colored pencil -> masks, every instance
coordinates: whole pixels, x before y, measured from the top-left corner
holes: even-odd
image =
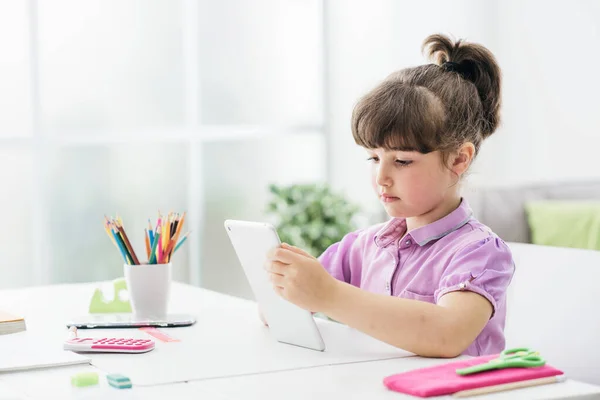
[[[179,216],[175,215],[173,221],[171,225],[170,235],[171,239],[174,235],[175,234],[178,221],[178,217]]]
[[[124,229],[123,229],[122,225],[117,225],[118,229],[122,236],[124,242],[134,262],[134,264],[139,265],[140,263],[126,234]],[[120,221],[120,224],[122,224],[122,221]]]
[[[117,224],[116,222],[113,222],[112,227],[115,237],[116,240],[124,251],[127,257],[131,264],[133,264],[133,258],[129,250],[126,245],[122,235],[118,229]]]
[[[150,219],[148,219],[148,232],[149,238],[151,245],[153,242],[154,236],[154,232],[152,228]]]
[[[128,256],[127,252],[124,247],[121,241],[118,239],[117,234],[113,228],[112,232],[115,240],[118,245],[120,251],[124,259],[127,264],[131,265],[131,261]]]
[[[188,236],[191,232],[191,231],[187,233],[186,233],[175,247],[173,251],[173,254],[177,251],[180,246],[185,242]]]
[[[149,237],[147,229],[144,229],[145,235],[144,233],[144,238],[146,249],[147,256],[149,259],[150,255],[150,250],[151,252]]]
[[[105,230],[111,241],[115,246],[119,249],[119,248],[111,231],[109,222],[107,222],[103,225],[105,226]]]
[[[158,233],[154,238],[153,246],[152,247],[151,251],[151,255],[148,263],[151,264],[157,263],[156,262],[157,246],[160,239],[160,233]]]
[[[458,398],[462,398],[504,391],[547,384],[556,383],[564,381],[566,376],[562,375],[557,375],[559,376],[546,377],[508,383],[473,389],[464,390],[456,392],[453,396]]]
[[[148,264],[163,264],[171,262],[171,257],[187,239],[190,233],[188,232],[180,239],[182,228],[185,222],[186,213],[178,213],[171,211],[166,215],[162,215],[159,209],[156,227],[152,229],[152,221],[148,218],[148,229],[144,228],[144,238],[145,252],[148,258]],[[136,254],[131,242],[127,234],[122,219],[118,214],[115,218],[104,215],[104,229],[112,243],[118,250],[125,262],[130,265],[141,265],[140,260]]]
[[[162,238],[163,234],[161,232],[161,237],[158,241],[157,256],[157,263],[160,264],[161,264],[163,256],[163,242]],[[162,229],[164,233],[164,225],[162,228]]]
[[[175,247],[178,242],[179,236],[180,236],[186,213],[184,212],[179,222],[178,223],[177,229],[174,235],[173,240],[173,246],[170,247],[168,253],[168,259],[170,260],[171,257],[174,252]]]

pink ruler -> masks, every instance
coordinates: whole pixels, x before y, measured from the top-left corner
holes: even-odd
[[[143,331],[157,339],[163,342],[180,342],[180,340],[172,337],[154,327],[141,327],[143,328],[138,328],[142,331]]]

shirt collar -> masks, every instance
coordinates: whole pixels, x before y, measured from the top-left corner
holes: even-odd
[[[472,218],[472,210],[465,199],[461,199],[459,207],[444,217],[429,224],[413,230],[409,234],[418,245],[422,246],[432,241],[443,237],[465,225]],[[406,220],[403,218],[393,218],[378,231],[374,238],[375,244],[379,247],[383,248],[402,237],[406,231]]]

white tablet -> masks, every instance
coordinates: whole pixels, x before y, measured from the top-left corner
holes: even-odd
[[[75,326],[79,329],[89,329],[98,328],[102,329],[109,328],[127,328],[150,327],[181,327],[193,325],[197,320],[194,316],[186,314],[169,314],[163,319],[154,319],[136,318],[132,313],[108,313],[106,314],[91,314],[73,318],[66,323],[67,327]]]
[[[280,242],[278,235],[274,227],[267,223],[227,220],[224,225],[256,299],[274,337],[277,341],[320,351],[325,350],[325,345],[311,312],[303,309],[289,302],[278,295],[273,288],[268,276],[268,272],[264,268],[268,251],[279,246]]]

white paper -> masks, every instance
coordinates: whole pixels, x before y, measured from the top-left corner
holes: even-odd
[[[191,327],[162,329],[165,333],[182,341],[164,343],[157,340],[155,350],[142,354],[92,354],[92,364],[102,370],[110,372],[117,371],[129,377],[135,385],[152,385],[202,379],[225,377],[358,362],[371,361],[412,356],[410,353],[400,350],[340,324],[326,321],[316,320],[326,345],[326,350],[321,352],[276,342],[270,335],[268,328],[262,326],[254,313],[249,313],[245,310],[228,309],[227,317],[212,315],[217,310],[206,310],[199,318],[198,323]]]
[[[26,331],[24,332],[0,336],[0,372],[19,371],[40,368],[78,364],[89,364],[90,358],[68,351],[62,350],[62,343],[50,342],[46,342]]]

